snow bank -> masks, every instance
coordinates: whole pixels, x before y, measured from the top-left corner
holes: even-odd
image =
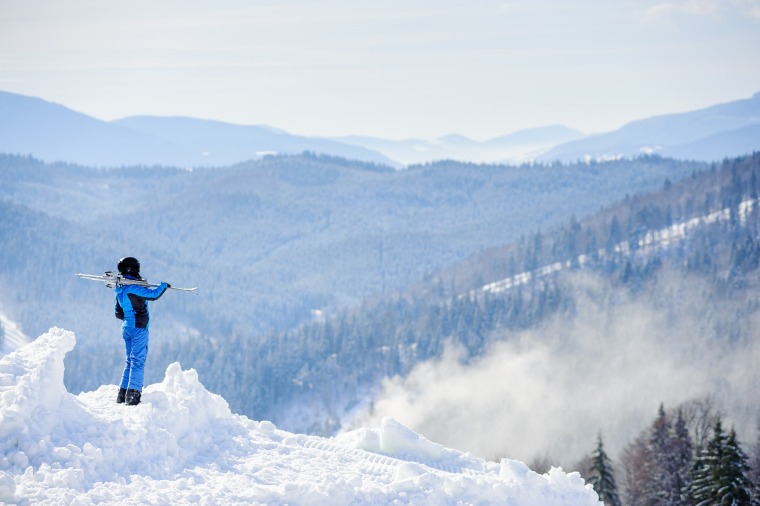
[[[331,439],[286,433],[267,421],[257,422],[231,413],[225,400],[203,388],[195,371],[183,371],[177,363],[168,366],[163,382],[145,388],[140,406],[115,405],[115,384],[75,396],[65,391],[63,358],[75,345],[74,333],[56,328],[0,360],[0,503],[35,504],[107,504],[130,503],[176,504],[429,504],[598,505],[597,496],[577,473],[566,474],[558,468],[540,476],[519,462],[504,459],[499,465],[433,443],[393,420],[385,419],[379,429],[362,429]]]

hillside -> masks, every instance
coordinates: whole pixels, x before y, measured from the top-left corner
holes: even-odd
[[[261,157],[267,153],[294,154],[309,151],[394,166],[399,164],[378,153],[364,148],[325,139],[302,137],[264,126],[242,126],[215,121],[178,117],[133,117],[111,122],[103,121],[41,99],[0,91],[0,153],[32,156],[48,162],[63,162],[93,166],[160,165],[183,167],[204,167],[225,166]]]
[[[587,159],[612,159],[620,157],[635,157],[645,153],[677,158],[715,162],[728,158],[745,155],[760,150],[760,136],[756,135],[760,120],[760,92],[750,98],[716,105],[699,110],[652,117],[631,122],[615,131],[587,137],[557,146],[538,158],[543,161],[573,161]]]
[[[208,371],[227,363],[226,374],[254,387],[255,394],[239,399],[242,412],[267,412],[283,426],[325,434],[395,413],[409,425],[455,447],[491,458],[516,452],[524,461],[551,450],[563,465],[573,465],[600,426],[610,435],[611,450],[619,452],[662,401],[672,406],[705,396],[715,399],[745,438],[755,429],[758,375],[752,363],[760,358],[757,336],[760,249],[757,193],[760,156],[737,159],[673,184],[668,180],[660,191],[627,199],[586,218],[480,254],[468,262],[429,277],[411,291],[342,312],[324,322],[285,332],[260,345],[239,339],[217,343]],[[522,431],[499,431],[499,443],[463,431],[470,417],[454,414],[441,423],[439,414],[462,408],[492,420],[482,428],[485,435],[501,426],[524,426]],[[189,361],[205,353],[202,346],[166,351]],[[590,407],[583,399],[598,398]],[[251,357],[236,362],[232,355]]]
[[[704,165],[657,159],[563,166],[494,166],[447,163],[419,166],[400,172],[379,166],[314,155],[272,157],[227,168],[195,170],[149,167],[98,169],[62,164],[46,164],[32,158],[0,156],[0,204],[7,219],[0,227],[9,261],[0,266],[0,283],[23,288],[14,298],[4,297],[2,308],[31,335],[38,335],[55,322],[77,328],[83,343],[97,341],[110,316],[108,294],[72,277],[75,272],[99,273],[112,268],[117,259],[127,254],[139,257],[150,280],[158,276],[178,285],[199,285],[202,300],[214,300],[212,309],[200,311],[197,299],[175,297],[162,303],[167,327],[156,326],[156,336],[183,328],[186,334],[225,336],[243,329],[260,333],[296,325],[311,318],[312,309],[329,310],[359,303],[366,297],[400,290],[435,270],[455,264],[482,249],[513,241],[529,231],[553,226],[572,214],[583,216],[631,193],[660,187],[666,178],[676,180],[703,169]],[[62,295],[88,311],[77,317],[57,302]]]
[[[162,382],[147,386],[140,406],[115,405],[116,385],[102,385],[98,390],[73,395],[64,388],[64,355],[75,346],[74,333],[55,328],[0,361],[3,394],[0,398],[0,502],[23,505],[156,503],[175,504],[307,504],[314,505],[383,504],[444,504],[597,505],[597,496],[577,473],[566,474],[559,468],[540,476],[518,461],[503,459],[497,464],[437,445],[389,418],[377,428],[366,428],[331,439],[288,433],[265,421],[255,421],[232,413],[224,399],[204,389],[195,370],[182,370],[177,362],[168,367]]]
[[[758,358],[753,339],[757,310],[757,208],[744,203],[756,198],[758,157],[734,159],[713,167],[652,157],[603,163],[519,167],[437,163],[399,172],[375,165],[311,155],[269,158],[225,169],[187,171],[167,168],[92,169],[14,157],[4,157],[2,238],[10,261],[0,267],[3,290],[2,310],[32,336],[36,327],[60,322],[77,330],[81,342],[67,358],[67,388],[76,392],[115,382],[121,361],[112,295],[100,286],[74,278],[73,272],[98,272],[112,267],[128,243],[153,282],[157,272],[176,285],[200,285],[199,296],[172,294],[153,305],[151,366],[146,381],[177,359],[200,372],[209,388],[223,394],[235,412],[269,419],[286,430],[327,435],[394,413],[403,413],[405,424],[450,446],[494,460],[510,454],[526,461],[551,448],[562,465],[573,465],[600,425],[614,435],[609,446],[617,452],[662,401],[674,406],[693,396],[712,395],[721,400],[744,435],[751,427],[754,371],[746,362]],[[476,291],[490,284],[544,272],[509,290]],[[542,412],[546,438],[530,438],[532,412]],[[467,413],[484,412],[482,430],[466,431]],[[670,247],[646,249],[648,237],[666,237]],[[591,410],[581,399],[593,394],[605,400]],[[497,426],[525,427],[519,430],[493,432]],[[625,356],[626,367],[608,368]],[[579,387],[603,385],[598,393]],[[539,362],[523,362],[523,351]],[[439,412],[453,412],[439,424]],[[726,379],[728,363],[737,372]]]

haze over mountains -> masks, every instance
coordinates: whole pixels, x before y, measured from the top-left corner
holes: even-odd
[[[717,105],[700,110],[678,114],[663,115],[632,122],[613,132],[592,136],[554,147],[538,159],[545,161],[563,160],[568,161],[587,158],[606,159],[621,157],[629,158],[643,154],[657,154],[668,157],[706,161],[717,161],[727,157],[741,156],[760,149],[760,92],[750,98]]]
[[[376,152],[326,139],[311,138],[293,135],[265,126],[240,126],[216,121],[177,117],[164,118],[145,116],[133,117],[111,122],[102,121],[43,100],[0,91],[0,152],[26,155],[30,154],[45,161],[61,161],[92,166],[161,165],[180,167],[224,166],[274,153],[299,153],[305,151],[321,152],[352,159],[396,166],[391,160]]]
[[[661,330],[683,339],[658,339],[675,347],[662,353],[677,360],[671,378],[681,378],[694,395],[710,391],[732,357],[755,357],[739,344],[752,341],[757,308],[744,300],[760,282],[759,212],[742,206],[757,199],[759,154],[714,164],[638,154],[629,159],[612,148],[592,152],[580,162],[512,165],[441,161],[394,171],[377,151],[360,148],[373,157],[371,163],[314,153],[263,155],[272,144],[252,142],[253,134],[291,141],[300,151],[299,138],[268,127],[246,127],[189,118],[136,117],[105,123],[36,99],[3,94],[1,142],[9,152],[85,153],[130,156],[242,156],[254,151],[254,158],[235,164],[202,168],[183,163],[176,167],[93,167],[0,153],[0,288],[0,312],[27,334],[38,335],[54,324],[74,328],[81,339],[67,366],[67,387],[77,391],[112,383],[123,359],[114,342],[113,296],[101,286],[75,279],[74,272],[99,273],[127,253],[142,259],[148,279],[202,287],[200,296],[169,297],[157,304],[151,363],[162,364],[178,358],[199,370],[212,389],[224,394],[236,411],[270,419],[294,431],[329,434],[338,429],[348,411],[379,400],[377,388],[383,378],[398,376],[402,392],[384,391],[384,405],[404,402],[416,369],[441,358],[451,339],[465,348],[469,365],[487,367],[490,352],[517,336],[532,346],[551,341],[541,328],[579,322],[579,333],[567,335],[567,347],[582,337],[590,349],[610,341],[610,330],[618,331],[620,355],[640,356],[625,346],[643,341],[625,311],[653,322],[642,335],[658,337]],[[629,131],[630,146],[648,145],[656,133],[664,146],[709,146],[705,136],[738,146],[754,137],[757,97],[693,113],[644,120],[599,138],[620,139]],[[727,216],[655,255],[634,255],[647,235],[717,214]],[[557,263],[568,266],[568,272],[470,301],[461,294]],[[577,135],[564,127],[531,130],[491,142],[495,145],[535,145],[547,138]],[[700,384],[677,363],[693,350],[693,328],[707,341],[698,351],[708,373]],[[650,415],[651,388],[635,407],[629,395],[623,408]],[[472,149],[476,142],[455,134],[441,139],[441,145]],[[438,419],[439,405],[418,414],[421,425]],[[596,271],[575,276],[582,259],[595,259]],[[684,400],[683,387],[663,399],[671,406]],[[748,368],[735,368],[737,381],[754,380]],[[750,395],[740,393],[731,397],[740,410]],[[562,145],[575,148],[597,138],[583,138]],[[23,140],[28,150],[10,150],[7,144]],[[400,295],[413,286],[423,286],[408,299]],[[586,378],[584,371],[568,371],[569,379]],[[505,441],[503,451],[516,452],[514,441]],[[470,389],[485,392],[496,379]],[[599,296],[577,298],[591,287]],[[499,426],[525,425],[514,418]],[[545,394],[526,396],[540,404]],[[689,303],[662,306],[667,299]],[[614,363],[613,353],[599,363]],[[523,449],[528,459],[536,445]],[[631,435],[620,429],[618,441]],[[652,362],[642,350],[642,363]]]
[[[0,152],[33,156],[47,162],[60,161],[94,166],[163,165],[180,167],[223,166],[259,158],[268,154],[294,154],[307,151],[401,168],[406,165],[446,159],[479,163],[568,162],[591,159],[629,158],[649,154],[701,161],[715,161],[760,150],[760,92],[751,98],[713,106],[701,110],[660,116],[634,121],[613,132],[588,136],[567,126],[557,125],[523,130],[484,141],[476,141],[456,133],[434,139],[388,140],[355,135],[331,139],[294,135],[279,129],[261,125],[236,125],[217,121],[184,117],[135,116],[109,122],[100,120],[40,99],[0,91]]]

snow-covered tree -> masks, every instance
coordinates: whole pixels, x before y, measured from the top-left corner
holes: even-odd
[[[758,427],[758,435],[751,454],[749,462],[750,466],[749,478],[753,485],[753,506],[760,505],[760,424]]]
[[[746,455],[740,447],[734,428],[726,436],[719,418],[715,425],[712,438],[706,447],[697,458],[692,472],[688,495],[689,503],[696,506],[720,505],[743,506],[751,506],[751,484],[748,477],[749,469]]]
[[[649,453],[651,457],[648,463],[650,470],[650,486],[646,503],[652,505],[672,505],[673,490],[671,477],[673,466],[671,459],[671,440],[672,425],[666,414],[663,404],[660,404],[658,415],[652,426],[649,441]]]
[[[692,463],[693,444],[683,410],[679,407],[675,423],[672,416],[667,414],[663,405],[660,405],[657,416],[650,426],[640,434],[638,438],[626,448],[622,458],[625,474],[624,502],[630,506],[673,506],[686,504],[683,492]]]
[[[680,408],[674,426],[674,432],[670,450],[671,478],[670,484],[671,496],[670,495],[671,504],[686,504],[686,490],[688,489],[689,477],[689,471],[693,462],[694,447],[683,412]]]
[[[619,498],[613,470],[612,463],[604,450],[601,432],[598,435],[597,447],[592,455],[592,463],[590,475],[588,477],[588,481],[597,493],[601,501],[610,506],[621,506],[622,504]]]
[[[748,463],[748,458],[746,454],[742,449],[737,439],[735,430],[732,428],[727,437],[726,446],[720,465],[719,490],[719,496],[720,504],[743,505],[751,505],[751,491],[752,485],[748,477],[750,469]]]

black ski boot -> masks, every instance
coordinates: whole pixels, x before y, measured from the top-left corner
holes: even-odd
[[[117,395],[116,402],[117,403],[124,403],[127,390],[128,389],[122,388],[120,388]]]
[[[141,395],[141,391],[132,389],[128,389],[126,392],[125,401],[127,405],[137,405],[140,403]]]

